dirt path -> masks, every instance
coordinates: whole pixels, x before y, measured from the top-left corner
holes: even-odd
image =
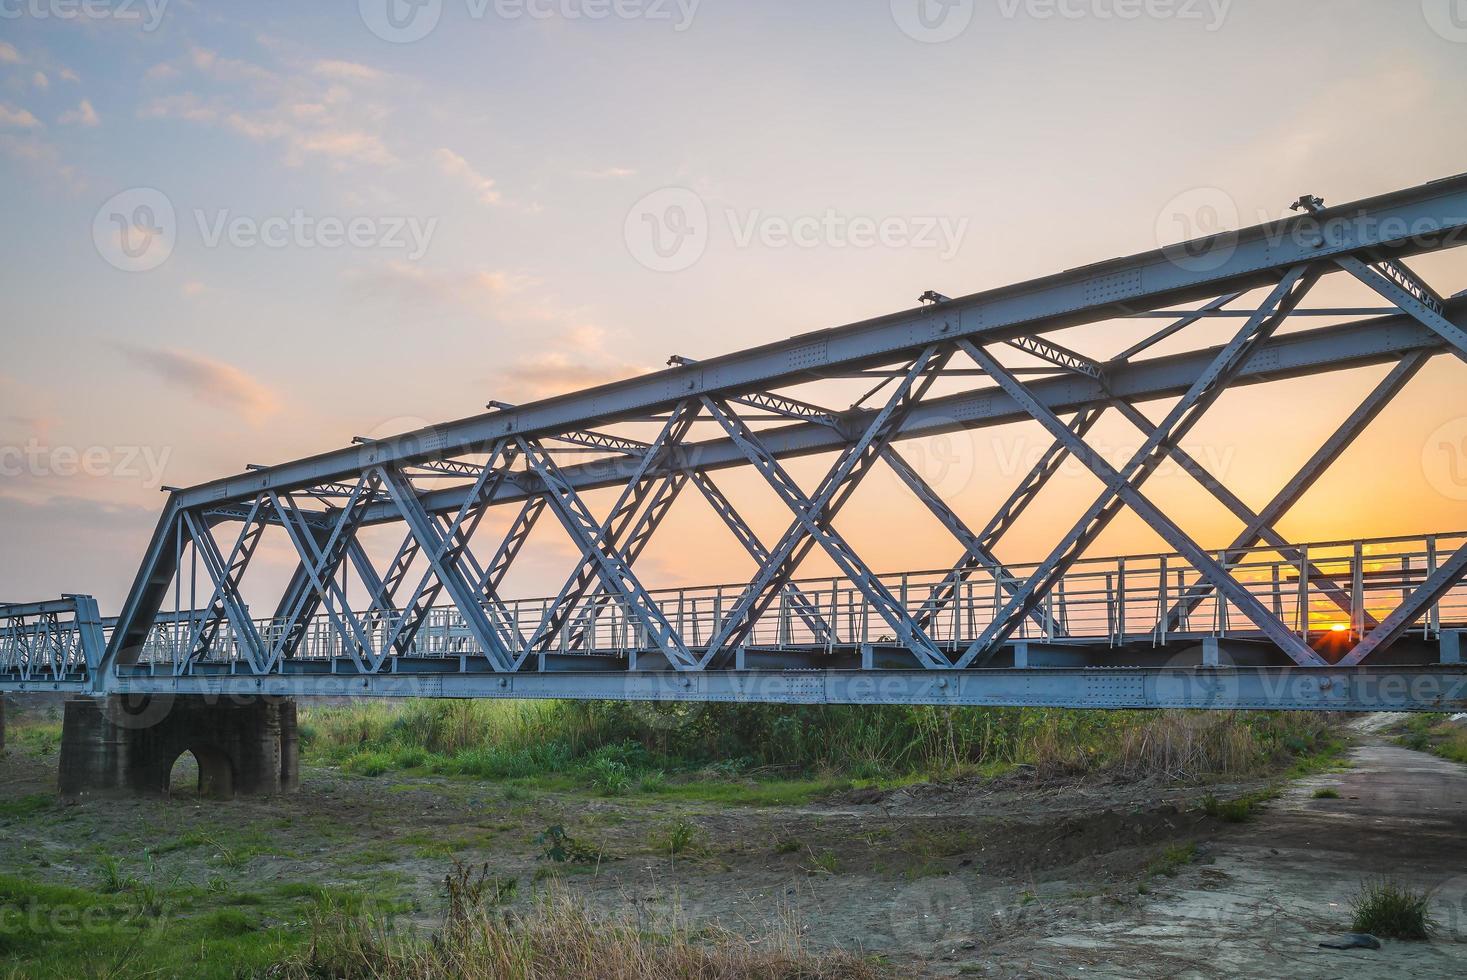
[[[1047,924],[1043,935],[1018,936],[985,949],[978,965],[990,974],[1104,977],[1238,976],[1341,977],[1442,977],[1467,975],[1467,768],[1391,744],[1378,735],[1365,733],[1352,753],[1349,772],[1314,776],[1294,784],[1255,821],[1223,836],[1208,850],[1207,859],[1170,878],[1159,878],[1144,902],[1115,908],[1115,914]],[[1418,888],[1435,888],[1434,913],[1441,931],[1431,943],[1387,942],[1381,951],[1340,952],[1321,949],[1316,943],[1349,928],[1350,902],[1363,879],[1385,874]],[[1315,799],[1315,790],[1337,789],[1339,799]]]

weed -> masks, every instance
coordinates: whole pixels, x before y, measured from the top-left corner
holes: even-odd
[[[211,838],[204,838],[203,843],[215,851],[214,860],[229,870],[239,870],[247,866],[252,856],[248,850],[238,850],[226,846]]]
[[[951,708],[920,706],[785,706],[742,704],[685,705],[624,702],[498,702],[410,701],[404,704],[312,708],[302,712],[301,734],[305,755],[358,775],[381,775],[401,768],[472,778],[543,780],[554,775],[592,782],[596,791],[616,796],[635,787],[660,794],[665,785],[656,772],[700,773],[704,785],[719,781],[736,784],[751,770],[880,780],[971,771],[994,777],[1023,764],[1045,771],[1114,772],[1134,779],[1157,775],[1188,780],[1221,774],[1250,774],[1317,759],[1335,751],[1330,718],[1307,712],[1092,712],[1031,708]]]
[[[109,854],[99,859],[98,865],[99,889],[103,894],[116,894],[129,890],[136,881],[124,874],[120,861],[114,856]]]
[[[638,792],[646,794],[656,794],[664,792],[669,787],[665,772],[660,769],[642,774],[638,782]]]
[[[215,938],[228,938],[240,936],[255,931],[259,924],[250,916],[235,909],[218,909],[205,917],[202,924],[205,935]]]
[[[625,794],[631,786],[631,772],[626,763],[605,757],[595,758],[588,768],[594,788],[605,795],[612,796]]]
[[[679,818],[653,835],[653,844],[656,849],[671,856],[676,856],[697,849],[701,836],[701,830],[687,818]]]
[[[601,849],[583,842],[567,834],[562,826],[553,824],[535,838],[534,843],[542,848],[536,859],[559,863],[584,864],[599,863],[603,856]]]
[[[824,851],[817,855],[811,851],[807,851],[811,860],[809,865],[803,869],[809,874],[835,874],[837,869],[837,856],[834,851]]]
[[[604,980],[641,980],[648,977],[798,977],[807,980],[874,980],[889,973],[869,960],[846,954],[817,954],[804,950],[798,926],[749,940],[713,927],[696,931],[676,926],[655,933],[635,917],[595,914],[570,896],[552,888],[524,915],[474,915],[432,938],[393,934],[383,922],[360,918],[314,918],[307,948],[266,972],[284,980],[326,977],[371,977],[380,980],[412,980],[423,977],[534,977],[595,976]]]
[[[798,839],[788,838],[777,842],[774,848],[774,853],[779,854],[791,854],[800,852],[804,846]]]
[[[1195,843],[1188,842],[1167,847],[1160,856],[1147,867],[1147,874],[1151,876],[1159,876],[1174,877],[1184,867],[1194,862],[1199,854]]]
[[[0,818],[18,818],[29,817],[52,807],[55,801],[52,796],[45,794],[34,794],[25,796],[12,800],[0,801]]]
[[[1382,937],[1412,940],[1426,940],[1435,924],[1429,914],[1430,892],[1414,890],[1393,880],[1385,878],[1364,882],[1353,903],[1352,930]]]
[[[1275,798],[1280,794],[1276,788],[1269,788],[1226,801],[1221,801],[1210,792],[1203,800],[1203,810],[1209,816],[1221,819],[1230,823],[1243,823],[1253,818],[1264,802]]]
[[[1315,790],[1312,795],[1313,799],[1340,799],[1339,791],[1330,787],[1323,787]]]
[[[443,882],[446,899],[446,924],[451,928],[463,928],[476,915],[486,908],[506,904],[512,901],[518,889],[518,881],[513,878],[492,877],[487,863],[476,867],[455,861]]]

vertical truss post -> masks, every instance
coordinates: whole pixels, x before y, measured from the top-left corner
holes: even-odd
[[[214,587],[203,619],[194,627],[185,659],[175,665],[175,672],[180,672],[207,654],[216,636],[222,620],[227,618],[254,672],[262,672],[265,664],[264,644],[238,591],[239,583],[257,548],[267,522],[267,508],[259,497],[251,506],[228,560],[224,558],[207,525],[191,512],[183,511],[182,520],[195,550]]]
[[[1338,666],[1356,666],[1377,650],[1387,647],[1405,633],[1416,620],[1426,615],[1437,602],[1462,580],[1467,571],[1467,543],[1444,560],[1432,574],[1403,602],[1338,662]]]

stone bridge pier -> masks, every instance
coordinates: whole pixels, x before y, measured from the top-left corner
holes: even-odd
[[[65,704],[59,778],[61,796],[74,799],[97,795],[138,794],[167,794],[174,763],[188,751],[198,760],[200,794],[218,799],[289,792],[298,789],[298,749],[295,702],[288,699],[253,696],[110,695],[103,697],[76,697]]]

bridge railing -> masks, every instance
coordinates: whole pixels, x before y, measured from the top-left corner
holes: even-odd
[[[1332,645],[1345,650],[1400,604],[1437,569],[1439,560],[1467,543],[1467,531],[1433,535],[1352,540],[1235,550],[1214,555],[1242,585],[1308,644],[1330,635]],[[1259,638],[1259,630],[1231,602],[1221,601],[1187,560],[1175,553],[1088,559],[1077,564],[1014,635],[1014,639],[1084,645],[1162,644],[1191,637]],[[762,649],[835,650],[871,645],[901,645],[902,641],[852,581],[838,577],[801,579],[784,589],[754,625],[747,646]],[[957,652],[980,636],[1035,565],[976,566],[964,574],[931,570],[882,575],[881,582],[944,649]],[[486,608],[513,652],[624,657],[649,649],[645,629],[625,603],[592,594],[575,605],[561,629],[543,633],[554,599],[524,599]],[[658,607],[690,650],[704,648],[725,623],[744,586],[725,584],[651,591]],[[406,656],[420,659],[481,655],[472,631],[455,607],[432,608]],[[203,614],[184,612],[154,626],[139,662],[156,671],[185,671],[188,643]],[[1443,628],[1467,625],[1467,583],[1446,592],[1412,627],[1413,635],[1434,639]],[[351,656],[328,614],[310,619],[295,659],[326,660]],[[225,622],[203,662],[248,664],[233,628]],[[387,625],[364,618],[362,629],[375,653],[391,642]],[[266,645],[279,640],[281,628],[266,618],[254,623]]]
[[[105,648],[105,633],[95,600],[91,596],[71,595],[59,599],[33,603],[0,604],[0,676],[30,682],[52,682],[85,680],[100,661]]]

